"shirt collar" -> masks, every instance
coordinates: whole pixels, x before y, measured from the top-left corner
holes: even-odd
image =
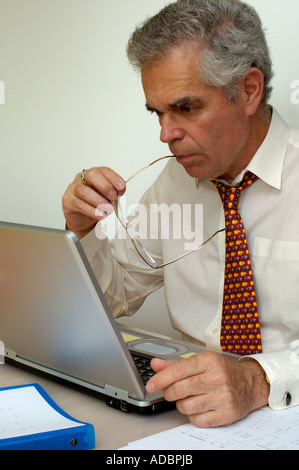
[[[289,138],[289,128],[274,108],[273,109],[270,126],[266,137],[248,165],[234,180],[231,185],[236,186],[241,182],[246,171],[250,171],[253,173],[266,183],[279,190],[281,189],[281,185],[282,171]],[[196,179],[195,183],[197,188],[199,183],[199,179]]]
[[[246,171],[250,171],[253,173],[266,183],[279,190],[281,189],[282,171],[286,153],[289,137],[289,128],[282,118],[280,116],[275,109],[273,109],[272,118],[270,126],[266,137],[262,144],[243,173],[243,175]]]

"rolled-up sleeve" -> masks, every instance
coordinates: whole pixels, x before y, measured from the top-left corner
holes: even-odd
[[[158,289],[163,285],[163,273],[148,268],[136,252],[130,240],[124,237],[111,241],[103,234],[100,223],[90,233],[81,240],[81,245],[87,257],[114,317],[128,316],[134,314],[141,306],[148,295]]]

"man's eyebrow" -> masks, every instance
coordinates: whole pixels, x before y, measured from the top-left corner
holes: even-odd
[[[202,99],[197,96],[185,96],[172,103],[167,106],[170,109],[174,110],[181,109],[185,107],[204,107],[204,103]],[[145,106],[147,110],[148,111],[152,113],[160,113],[160,111],[152,107],[147,103],[146,102]]]
[[[145,106],[147,111],[151,112],[152,113],[158,112],[158,110],[157,110],[146,103]]]
[[[191,106],[198,107],[203,107],[204,104],[202,99],[197,96],[186,96],[179,99],[175,102],[169,105],[170,108],[173,109],[180,109],[186,107],[193,107]]]

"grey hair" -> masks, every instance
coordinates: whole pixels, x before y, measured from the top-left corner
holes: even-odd
[[[183,45],[188,42],[198,42],[201,51],[200,60],[200,75],[205,84],[223,89],[229,102],[234,102],[238,99],[240,82],[253,66],[261,70],[264,76],[264,91],[262,102],[265,108],[272,92],[271,81],[273,75],[270,54],[260,18],[253,7],[238,0],[178,0],[164,8],[157,14],[147,20],[133,32],[127,46],[127,55],[134,68],[141,70],[149,66],[155,61],[165,59],[172,48]]]

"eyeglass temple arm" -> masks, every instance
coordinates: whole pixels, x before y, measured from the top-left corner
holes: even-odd
[[[175,157],[175,155],[168,155],[170,156],[166,156],[160,157],[149,164],[132,175],[124,182],[127,183],[131,180],[136,176],[142,172],[156,163],[162,160]],[[117,198],[113,200],[112,199],[111,203],[114,209],[115,213],[117,217],[120,221],[122,225],[126,228],[128,222],[125,218],[125,222],[123,223],[119,218],[120,207],[118,203],[118,198]],[[123,214],[120,215],[123,216]]]
[[[170,158],[174,158],[176,156],[174,155],[171,155],[167,156],[161,157],[152,162],[135,173],[128,178],[125,182],[127,183],[131,180],[136,176],[142,172],[156,163],[162,160]]]
[[[131,238],[129,234],[128,234],[130,239],[136,250],[144,261],[149,266],[153,269],[157,269],[165,267],[174,263],[180,260],[194,252],[199,250],[200,249],[210,241],[218,234],[222,232],[226,231],[226,228],[222,228],[217,231],[200,245],[184,254],[179,257],[165,263],[159,265],[156,262],[147,251],[139,241],[140,240]]]

